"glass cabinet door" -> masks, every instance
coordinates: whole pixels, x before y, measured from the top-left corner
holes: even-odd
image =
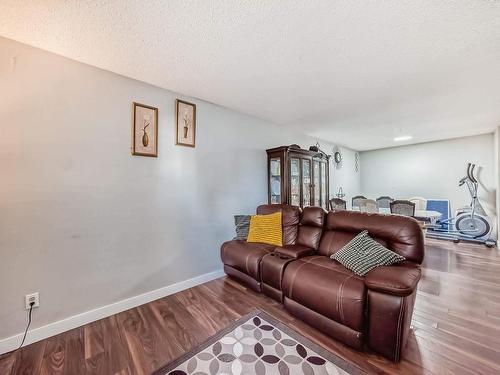
[[[300,163],[298,158],[290,158],[290,205],[300,206]]]
[[[320,153],[289,146],[283,146],[266,150],[267,154],[268,184],[268,202],[271,204],[289,204],[295,206],[303,207],[314,206],[321,207],[328,210],[329,164],[329,159]]]
[[[328,199],[329,199],[328,195],[327,184],[326,185],[327,180],[327,176],[326,163],[322,161],[321,166],[321,207],[322,207],[326,210],[328,210]]]
[[[303,198],[302,205],[303,207],[310,206],[311,204],[311,168],[311,161],[307,159],[302,159],[302,192]]]
[[[320,163],[318,160],[314,160],[313,163],[314,168],[313,175],[314,183],[313,181],[314,189],[314,206],[320,207],[321,205],[321,182],[320,167]]]
[[[270,180],[270,198],[271,204],[277,204],[281,203],[281,188],[282,180],[281,182],[282,177],[281,172],[281,158],[277,157],[278,158],[270,158],[270,172],[269,176]]]
[[[327,163],[321,160],[313,160],[313,191],[314,195],[313,198],[314,206],[321,207],[328,210],[328,206],[327,171]]]

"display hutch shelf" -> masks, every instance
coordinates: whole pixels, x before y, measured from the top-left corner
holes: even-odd
[[[329,156],[322,153],[303,149],[296,145],[283,146],[266,150],[268,157],[268,200],[271,204],[281,203],[294,205],[302,207],[311,206],[318,206],[328,210],[329,188]]]

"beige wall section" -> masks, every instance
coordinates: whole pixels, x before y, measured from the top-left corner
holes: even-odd
[[[0,286],[0,339],[19,333],[25,328],[24,294],[40,291],[41,306],[34,316],[33,328],[221,268],[219,248],[222,242],[233,237],[233,214],[254,213],[256,205],[267,201],[266,148],[295,143],[304,147],[316,143],[315,139],[288,132],[267,122],[201,101],[184,98],[197,104],[197,136],[195,149],[174,145],[175,100],[179,95],[0,37]],[[130,156],[132,101],[159,107],[159,157],[155,158]],[[332,180],[339,174],[332,170]],[[321,142],[326,149],[333,147]]]
[[[470,204],[470,194],[465,186],[458,187],[459,179],[465,175],[468,162],[475,163],[477,167],[479,186],[478,196],[487,213],[493,218],[492,222],[496,223],[496,207],[497,181],[496,177],[494,134],[487,134],[469,137],[370,151],[361,153],[361,191],[368,197],[376,197],[383,195],[404,199],[414,196],[421,196],[427,198],[450,199],[452,214],[459,207]]]

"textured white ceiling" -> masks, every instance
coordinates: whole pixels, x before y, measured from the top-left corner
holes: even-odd
[[[411,134],[411,143],[489,132],[500,125],[500,2],[472,0],[452,1],[425,0],[403,1],[337,1],[203,0],[149,1],[133,0],[55,1],[1,0],[0,5],[0,35],[33,45],[108,70],[250,114],[299,131],[360,150],[394,146],[393,136]]]

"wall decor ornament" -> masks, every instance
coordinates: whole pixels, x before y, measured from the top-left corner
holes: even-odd
[[[133,126],[132,153],[133,155],[157,157],[158,147],[158,110],[157,108],[134,102],[133,105]]]
[[[359,154],[357,151],[355,154],[355,159],[354,166],[355,172],[359,172],[359,166],[360,162],[359,158]]]
[[[187,102],[177,99],[176,102],[176,145],[180,145],[184,146],[195,147],[196,127],[196,105],[192,103]]]
[[[341,148],[338,146],[334,146],[332,149],[332,153],[335,167],[338,169],[341,169],[343,164],[343,156]]]

